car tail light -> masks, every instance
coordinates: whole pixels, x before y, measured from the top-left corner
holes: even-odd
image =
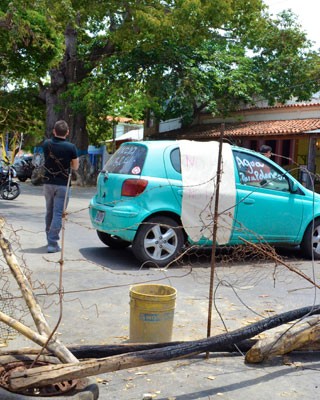
[[[129,179],[125,181],[124,181],[121,194],[123,196],[127,196],[134,197],[140,195],[145,189],[147,187],[148,181],[143,179]]]

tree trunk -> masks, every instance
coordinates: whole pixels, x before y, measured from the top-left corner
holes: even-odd
[[[77,31],[69,26],[65,30],[65,43],[66,45],[64,58],[60,64],[58,69],[52,69],[50,72],[51,83],[46,92],[46,136],[50,138],[55,121],[62,118],[68,122],[70,129],[70,133],[69,137],[70,141],[76,145],[78,149],[82,153],[86,151],[88,146],[88,134],[86,128],[86,117],[83,113],[72,110],[68,104],[68,101],[61,96],[68,90],[70,85],[80,83],[88,75],[89,70],[84,67],[84,63],[77,56]]]
[[[64,119],[68,124],[70,129],[69,140],[77,146],[79,156],[86,156],[89,143],[88,134],[86,127],[86,115],[80,111],[72,110],[68,103],[68,100],[62,96],[69,89],[71,84],[76,84],[81,82],[88,75],[89,69],[84,68],[84,62],[77,57],[77,30],[68,26],[65,32],[65,41],[66,47],[64,57],[58,68],[50,70],[50,84],[45,90],[42,97],[46,100],[46,137],[51,137],[54,125],[57,120]],[[76,175],[76,180],[78,185],[92,184],[96,178],[92,173],[92,168],[88,167],[88,158],[80,164],[80,167]]]

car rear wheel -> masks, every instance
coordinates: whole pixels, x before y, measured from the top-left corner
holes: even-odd
[[[148,265],[152,265],[162,267],[174,260],[180,253],[185,241],[183,230],[174,219],[162,216],[158,216],[150,219],[141,225],[137,233],[132,246],[133,252],[138,260]]]
[[[98,231],[97,230],[97,234],[100,240],[106,245],[112,248],[119,249],[125,248],[129,246],[130,246],[131,243],[115,236],[104,232]]]
[[[316,219],[313,224],[311,223],[306,230],[301,245],[301,249],[303,253],[306,257],[310,259],[314,258],[316,260],[320,260],[320,219]]]

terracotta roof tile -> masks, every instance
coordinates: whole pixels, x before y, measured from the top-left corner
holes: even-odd
[[[312,119],[286,120],[279,120],[250,122],[228,123],[225,124],[225,136],[230,137],[265,136],[298,135],[310,131],[320,129],[320,119],[314,118]],[[221,123],[217,124],[204,124],[181,129],[164,133],[160,135],[163,139],[164,136],[168,137],[190,138],[194,139],[219,137],[221,129]]]
[[[304,103],[302,102],[298,102],[300,103],[286,104],[277,104],[273,106],[267,106],[263,107],[255,106],[240,108],[238,111],[267,110],[277,109],[296,108],[307,108],[316,107],[318,108],[320,106],[320,102],[308,102]]]

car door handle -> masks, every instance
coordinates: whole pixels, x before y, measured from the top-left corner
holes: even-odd
[[[255,200],[251,198],[243,198],[242,201],[244,204],[250,205],[255,203]]]

